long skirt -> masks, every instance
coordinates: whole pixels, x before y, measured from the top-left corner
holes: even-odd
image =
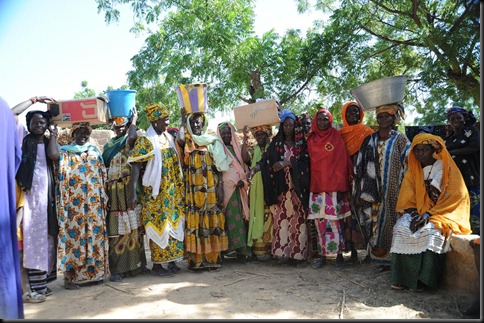
[[[278,203],[271,206],[271,210],[273,218],[273,228],[272,255],[275,257],[291,258],[297,260],[307,260],[308,252],[308,230],[304,208],[294,189],[291,188],[280,195],[278,199]]]

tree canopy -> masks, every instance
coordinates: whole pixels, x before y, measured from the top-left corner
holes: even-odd
[[[300,30],[289,30],[282,36],[270,30],[259,37],[254,32],[255,0],[170,0],[166,1],[146,0],[96,0],[99,12],[104,12],[107,23],[115,21],[119,18],[118,6],[129,3],[136,18],[132,31],[148,33],[144,47],[132,58],[133,70],[127,72],[129,87],[137,90],[137,101],[144,105],[150,102],[162,102],[179,107],[174,87],[181,84],[209,83],[209,99],[211,111],[228,111],[244,102],[251,103],[261,98],[276,98],[283,108],[288,108],[297,113],[305,111],[312,113],[321,105],[332,111],[336,120],[340,120],[341,105],[352,98],[350,90],[369,81],[395,75],[412,75],[407,88],[404,105],[413,106],[421,116],[415,121],[422,124],[445,124],[445,110],[454,104],[470,109],[479,115],[480,73],[479,2],[474,0],[418,0],[409,1],[389,0],[385,1],[375,0],[297,0],[299,12],[303,13],[309,10],[320,11],[323,19],[314,22],[313,27],[303,34]]]

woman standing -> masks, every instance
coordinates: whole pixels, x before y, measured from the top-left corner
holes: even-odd
[[[360,148],[355,166],[355,174],[353,188],[353,193],[356,203],[356,211],[360,220],[368,246],[368,251],[371,261],[382,265],[381,270],[389,270],[390,260],[390,252],[393,228],[397,219],[397,214],[395,208],[406,165],[406,160],[410,143],[406,136],[392,128],[403,116],[403,110],[399,105],[393,104],[376,108],[376,117],[378,125],[378,130],[365,138]]]
[[[365,138],[374,132],[371,128],[363,124],[364,112],[356,101],[348,101],[343,105],[342,112],[343,127],[339,131],[347,150],[353,164],[356,164],[358,154],[357,154]],[[358,217],[354,210],[355,201],[353,196],[350,196],[350,205],[352,208],[352,215],[345,224],[346,228],[345,227],[346,250],[351,250],[351,259],[354,263],[358,260],[357,249],[364,249],[365,247],[361,226]]]
[[[151,272],[154,276],[167,277],[180,272],[180,267],[175,263],[182,260],[184,255],[183,243],[184,239],[184,226],[185,220],[183,200],[183,176],[179,158],[173,136],[166,131],[170,120],[168,107],[160,104],[150,104],[145,109],[146,115],[151,123],[146,132],[146,136],[137,138],[134,147],[130,153],[129,161],[132,167],[128,205],[131,209],[135,209],[137,202],[136,187],[142,172],[142,193],[140,197],[142,208],[142,219],[149,243],[153,265]]]
[[[248,240],[247,245],[252,248],[253,259],[270,257],[271,253],[273,221],[269,206],[264,202],[264,188],[261,174],[259,171],[250,179],[249,198],[250,203],[249,212]],[[242,147],[242,157],[247,164],[253,169],[261,159],[263,153],[268,149],[272,136],[272,127],[268,125],[251,128],[250,130],[257,143],[257,144],[250,149],[248,145],[249,128],[244,126],[244,137]]]
[[[309,201],[309,212],[308,219],[313,219],[317,230],[318,252],[320,256],[313,265],[314,268],[320,268],[325,264],[327,255],[337,254],[336,263],[338,267],[344,264],[343,253],[345,242],[343,231],[345,218],[351,216],[348,193],[351,187],[350,182],[353,171],[353,165],[347,152],[343,140],[337,130],[332,127],[332,115],[327,109],[319,109],[314,118],[308,140],[308,148],[311,165],[310,194]]]
[[[125,117],[115,117],[113,121],[113,125],[115,137],[105,144],[102,155],[107,172],[108,215],[106,221],[109,240],[109,257],[110,281],[121,282],[124,277],[137,275],[145,269],[146,263],[142,232],[142,225],[139,219],[139,215],[135,213],[133,209],[129,209],[127,201],[130,195],[130,188],[131,166],[128,162],[129,152],[133,146],[136,139],[136,126],[137,116],[136,109],[133,109],[133,116],[130,121]],[[129,226],[124,220],[131,220]]]
[[[228,121],[218,124],[217,133],[222,140],[225,152],[232,160],[228,170],[222,173],[223,181],[224,197],[223,208],[225,216],[227,234],[229,242],[229,251],[236,251],[238,259],[245,263],[247,258],[251,256],[250,248],[247,247],[247,222],[249,218],[248,182],[246,178],[246,174],[249,169],[242,159],[241,152],[241,148],[235,133],[235,128]]]
[[[107,176],[106,170],[101,153],[96,147],[88,142],[92,131],[89,123],[73,123],[71,132],[73,143],[61,146],[59,158],[59,173],[58,177],[59,183],[57,196],[59,205],[58,270],[64,272],[64,287],[69,290],[80,289],[80,283],[100,283],[109,275],[108,256],[108,237],[106,227],[106,210],[108,198],[106,194]]]
[[[228,250],[228,240],[226,229],[225,217],[223,211],[224,196],[222,172],[229,170],[232,158],[227,155],[219,137],[206,133],[208,121],[205,114],[201,112],[187,114],[185,108],[181,108],[182,123],[179,129],[177,140],[183,154],[183,158],[185,181],[185,207],[186,221],[185,242],[189,270],[218,270],[222,264],[221,252]]]
[[[300,125],[296,126],[297,118],[290,110],[282,110],[280,114],[280,124],[279,131],[273,139],[258,165],[251,170],[250,179],[260,169],[264,185],[264,197],[266,204],[270,206],[273,222],[272,256],[279,259],[280,264],[284,264],[290,259],[295,260],[299,266],[304,266],[307,259],[308,249],[308,229],[306,221],[309,196],[309,158],[304,134]]]
[[[476,120],[472,112],[466,110],[457,106],[455,106],[447,111],[447,119],[452,129],[452,133],[445,140],[446,147],[463,176],[465,183],[470,195],[471,204],[470,217],[472,232],[479,235],[480,233],[480,140],[479,131],[474,127]]]
[[[422,291],[424,287],[438,288],[443,271],[445,253],[450,250],[448,237],[452,234],[470,234],[469,211],[469,195],[466,189],[461,173],[447,150],[443,141],[440,137],[429,134],[417,134],[413,140],[408,159],[408,169],[403,180],[397,204],[397,211],[402,215],[398,220],[394,228],[391,252],[392,265],[391,270],[392,288],[400,290],[408,288],[413,291]]]
[[[16,177],[19,187],[25,192],[22,224],[23,250],[23,267],[27,269],[30,291],[24,291],[24,301],[33,303],[35,296],[33,292],[47,296],[53,293],[46,285],[56,279],[56,249],[58,229],[55,196],[54,164],[59,158],[59,152],[57,140],[57,127],[50,122],[51,118],[50,112],[34,110],[27,113],[26,120],[28,135],[23,139],[22,148],[22,160]],[[51,135],[48,139],[45,135],[47,129]]]

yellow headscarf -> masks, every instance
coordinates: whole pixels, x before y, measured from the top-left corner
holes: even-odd
[[[416,208],[420,215],[428,211],[431,215],[429,221],[433,223],[437,229],[441,230],[443,235],[449,237],[451,230],[453,234],[470,234],[470,201],[469,194],[461,174],[457,166],[446,148],[443,139],[432,134],[422,133],[415,136],[412,143],[408,157],[408,170],[405,175],[401,186],[396,208],[398,212],[410,208]],[[417,144],[429,144],[438,148],[433,155],[434,159],[442,160],[442,186],[441,193],[436,203],[432,202],[427,193],[424,181],[424,176],[421,164],[414,155],[413,150]]]
[[[169,116],[169,108],[168,106],[155,103],[153,103],[148,105],[145,109],[146,115],[150,122],[153,122],[165,117]]]

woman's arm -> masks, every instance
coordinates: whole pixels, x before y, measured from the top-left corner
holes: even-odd
[[[46,96],[41,96],[39,97],[35,96],[18,104],[11,109],[14,114],[17,115],[21,114],[23,112],[27,109],[32,105],[37,102],[43,103],[47,103],[47,101],[55,101],[54,99]]]
[[[246,164],[250,165],[251,158],[249,153],[248,150],[248,144],[249,130],[248,126],[244,126],[243,131],[243,135],[244,135],[242,144],[241,149],[241,156],[243,160]]]
[[[128,208],[133,209],[135,209],[137,202],[137,196],[136,191],[137,185],[139,178],[141,166],[141,163],[137,162],[138,163],[132,163],[131,166],[131,173],[129,185],[130,190],[130,194],[128,198]]]
[[[59,146],[57,140],[58,134],[58,130],[56,124],[53,123],[49,125],[48,130],[50,133],[50,140],[47,149],[47,154],[49,158],[53,161],[58,161],[59,159]]]
[[[187,116],[186,115],[186,110],[183,106],[181,109],[181,124],[178,131],[176,139],[181,148],[183,148],[185,144],[185,128]]]
[[[137,128],[136,124],[137,120],[137,113],[136,108],[132,108],[133,114],[132,118],[128,131],[127,145],[126,146],[128,150],[132,150],[131,149],[134,145],[135,142],[137,138]]]

